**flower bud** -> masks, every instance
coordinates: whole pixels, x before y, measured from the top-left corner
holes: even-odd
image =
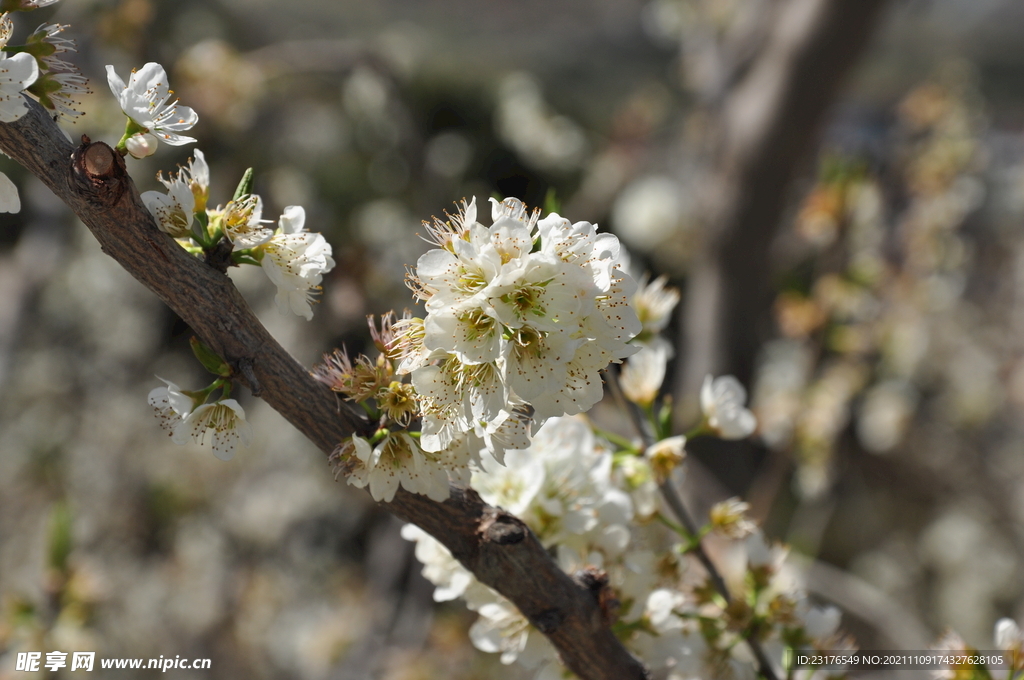
[[[125,145],[128,152],[136,159],[141,159],[152,155],[156,152],[158,145],[158,139],[150,133],[136,133],[126,140]]]

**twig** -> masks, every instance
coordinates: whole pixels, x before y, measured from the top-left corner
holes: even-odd
[[[715,588],[727,604],[731,604],[732,598],[724,579],[708,555],[699,536],[700,529],[686,508],[678,491],[669,478],[658,487],[666,502],[682,525],[693,539],[692,551],[707,572]],[[616,376],[611,370],[606,373],[615,398],[626,404],[628,413],[646,448],[655,445],[655,436],[648,421],[635,403],[624,400]],[[777,680],[772,664],[758,642],[748,635],[745,640],[758,664],[760,674],[767,680]]]

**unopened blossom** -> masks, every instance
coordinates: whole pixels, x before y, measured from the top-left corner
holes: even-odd
[[[742,439],[752,434],[758,425],[752,412],[745,408],[746,390],[734,376],[724,376],[714,379],[709,374],[703,383],[700,395],[700,402],[707,426],[724,439]]]
[[[216,457],[226,461],[231,459],[239,442],[246,446],[251,442],[252,434],[251,426],[245,419],[244,411],[235,399],[225,399],[218,402],[200,405],[184,418],[183,422],[176,427],[172,435],[172,440],[179,445],[187,444],[190,440],[202,444],[207,433],[212,431],[211,447]]]
[[[150,62],[138,70],[133,70],[126,84],[111,65],[106,66],[108,84],[126,116],[144,132],[149,132],[167,144],[177,146],[194,143],[196,139],[179,134],[192,128],[198,122],[198,115],[190,108],[179,104],[176,99],[172,100],[173,92],[169,89],[167,73],[159,63]]]
[[[263,255],[262,266],[265,272],[278,289],[275,300],[280,312],[284,314],[291,312],[310,320],[313,315],[311,304],[319,292],[323,274],[330,271],[335,266],[330,245],[321,234],[304,231],[305,212],[300,206],[289,206],[280,218],[277,232],[266,242],[260,246]]]
[[[133,135],[125,141],[125,148],[132,157],[139,159],[148,157],[152,155],[156,152],[159,143],[157,138],[153,134],[140,132]]]
[[[20,211],[21,205],[17,187],[5,173],[0,172],[0,213],[16,213]]]
[[[13,32],[13,24],[8,14],[4,13],[0,18],[0,122],[12,122],[19,119],[28,112],[28,107],[22,92],[36,81],[39,75],[39,68],[36,60],[32,55],[22,52],[10,55],[3,51]]]
[[[733,539],[742,539],[755,531],[756,525],[747,516],[750,507],[748,503],[742,501],[738,498],[731,498],[713,505],[709,514],[710,523],[713,531],[725,537]]]

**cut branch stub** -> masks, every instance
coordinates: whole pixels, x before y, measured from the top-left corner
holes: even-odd
[[[73,151],[70,168],[70,181],[72,188],[81,194],[89,201],[104,207],[111,207],[120,200],[127,188],[127,175],[124,159],[106,144],[102,142],[92,143],[83,135],[83,143]]]

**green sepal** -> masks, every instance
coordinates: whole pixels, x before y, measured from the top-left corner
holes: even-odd
[[[209,221],[209,215],[204,211],[195,213],[195,220],[192,225],[191,229],[193,239],[204,249],[210,245],[210,238],[208,229]]]
[[[244,173],[234,193],[232,200],[236,201],[247,195],[251,194],[252,192],[254,181],[254,173],[253,168],[249,167]]]
[[[190,345],[194,355],[201,364],[210,372],[221,377],[229,377],[232,371],[229,365],[200,340],[193,336],[190,340]]]
[[[553,213],[559,213],[561,209],[561,202],[557,195],[556,191],[553,187],[549,187],[545,195],[543,206],[543,212],[548,214]]]
[[[671,436],[671,423],[673,410],[672,407],[672,400],[671,395],[666,395],[663,399],[661,407],[657,415],[657,426],[659,438],[664,439]]]

